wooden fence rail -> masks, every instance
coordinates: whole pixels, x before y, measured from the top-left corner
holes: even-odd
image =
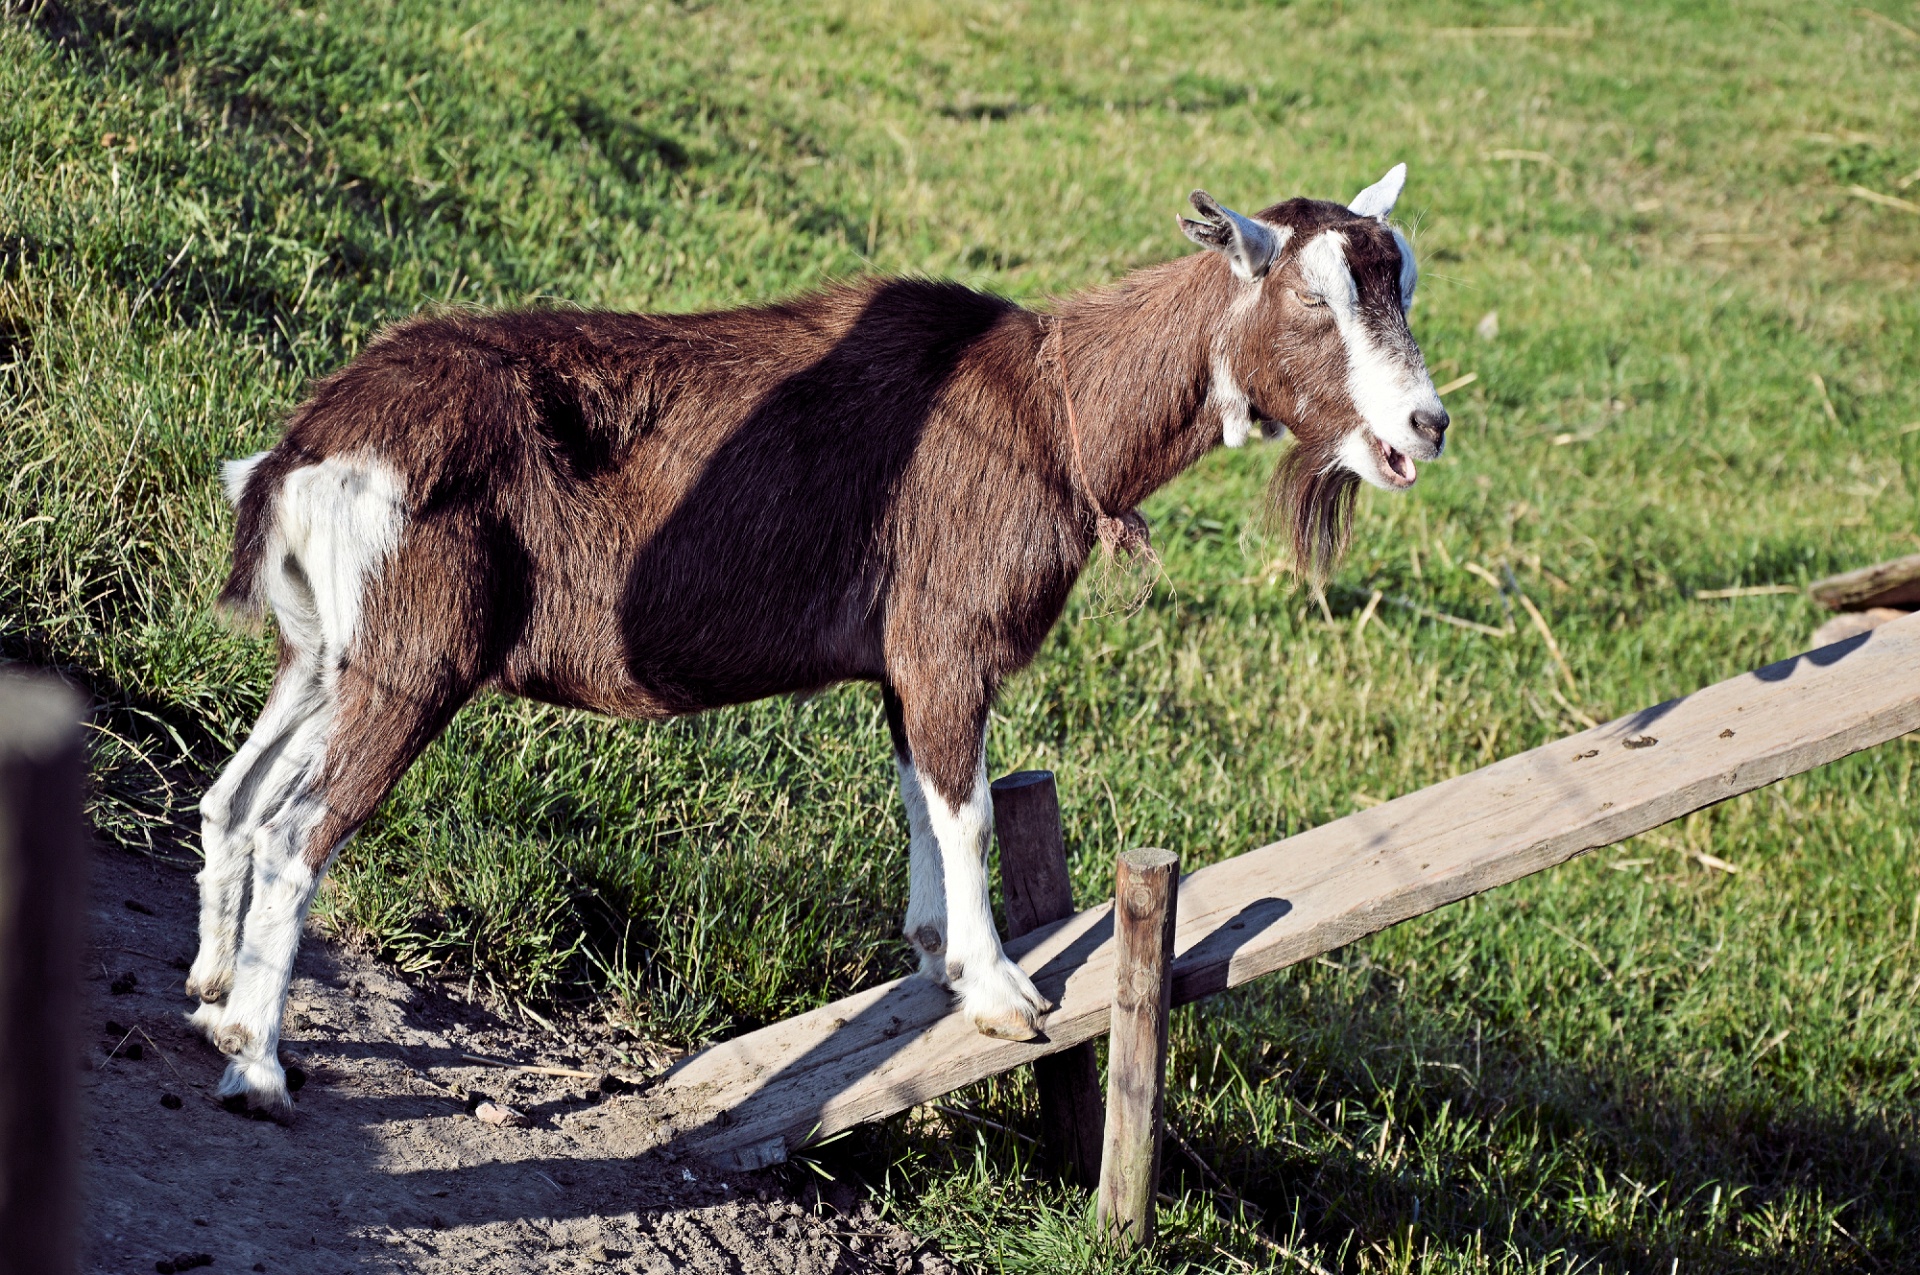
[[[1192,873],[1179,883],[1172,1000],[1186,1003],[1346,944],[1401,921],[1649,830],[1693,811],[1920,729],[1920,615],[1649,708]],[[1111,904],[1013,939],[1007,948],[1056,1004],[1041,1042],[1005,1042],[981,1036],[951,1010],[945,992],[917,980],[895,981],[727,1042],[685,1060],[663,1079],[662,1092],[679,1111],[683,1146],[723,1164],[762,1168],[833,1132],[900,1111],[1107,1032],[1115,981]]]

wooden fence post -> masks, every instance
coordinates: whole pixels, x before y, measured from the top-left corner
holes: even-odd
[[[1074,914],[1055,779],[1051,771],[1020,771],[1003,777],[991,785],[1009,939]],[[1049,1170],[1074,1184],[1091,1188],[1097,1181],[1103,1114],[1094,1042],[1089,1041],[1033,1062],[1041,1114],[1041,1151]]]
[[[81,825],[82,751],[78,726],[81,703],[68,688],[50,681],[0,673],[0,1238],[0,1271],[70,1275],[76,1268],[77,1035],[85,861]]]
[[[1140,1248],[1152,1243],[1155,1227],[1154,1204],[1161,1148],[1179,856],[1165,849],[1136,849],[1120,855],[1116,869],[1115,918],[1117,989],[1111,1012],[1107,1114],[1098,1203],[1098,1223],[1103,1236],[1125,1248]]]

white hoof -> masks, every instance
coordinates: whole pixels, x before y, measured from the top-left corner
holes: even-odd
[[[961,998],[962,1007],[977,1030],[990,1037],[1018,1041],[1031,1040],[1040,1036],[1040,1020],[1054,1006],[1038,992],[1027,973],[1003,956],[954,969],[954,989]]]
[[[283,1069],[276,1058],[252,1059],[237,1056],[231,1060],[216,1091],[217,1096],[231,1108],[260,1112],[283,1124],[293,1123],[294,1109]]]

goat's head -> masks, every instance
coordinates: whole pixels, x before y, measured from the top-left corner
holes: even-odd
[[[1240,291],[1219,326],[1213,363],[1217,401],[1231,405],[1238,417],[1222,423],[1230,443],[1251,418],[1283,425],[1296,441],[1274,474],[1274,508],[1290,529],[1300,567],[1322,576],[1347,543],[1355,488],[1362,482],[1402,491],[1415,483],[1417,462],[1439,457],[1449,421],[1406,322],[1418,277],[1410,243],[1387,219],[1404,183],[1406,168],[1400,164],[1346,205],[1296,197],[1249,217],[1230,211],[1199,190],[1191,198],[1203,220],[1180,220],[1187,237],[1225,258]]]

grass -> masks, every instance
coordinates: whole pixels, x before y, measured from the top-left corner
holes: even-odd
[[[214,464],[267,443],[306,380],[348,359],[379,325],[423,307],[566,301],[639,308],[711,307],[775,297],[864,270],[941,274],[1037,301],[1184,250],[1169,220],[1195,185],[1244,207],[1296,192],[1347,196],[1403,158],[1424,276],[1415,325],[1454,411],[1456,445],[1405,499],[1363,499],[1356,547],[1320,604],[1291,583],[1255,515],[1271,448],[1216,454],[1147,505],[1170,583],[1131,618],[1078,602],[992,722],[993,765],[1059,771],[1079,899],[1100,897],[1118,849],[1157,843],[1209,862],[1800,648],[1815,616],[1794,596],[1696,600],[1695,591],[1806,579],[1913,550],[1920,503],[1920,215],[1850,190],[1920,201],[1920,37],[1920,8],[1705,3],[1492,5],[923,3],[532,4],[527,0],[14,4],[0,25],[0,656],[60,668],[95,691],[95,822],[116,843],[190,859],[193,799],[260,706],[271,649],[209,619],[229,532]],[[1711,811],[1177,1014],[1172,1122],[1208,1170],[1169,1150],[1164,1240],[1141,1269],[1888,1271],[1920,1269],[1920,895],[1909,796],[1920,751],[1904,741]],[[575,1002],[682,1045],[738,1032],[903,970],[904,840],[875,693],[859,686],[655,727],[608,722],[492,698],[469,707],[344,856],[321,914],[408,967],[507,997]],[[824,1170],[865,1178],[908,1223],[989,1271],[1096,1270],[1079,1196],[1036,1180],[1021,1143],[965,1117],[923,1111],[821,1150]],[[1017,1075],[961,1095],[959,1110],[1022,1126],[1033,1096]],[[1565,677],[1514,602],[1521,590],[1541,608],[1570,664]],[[1502,637],[1434,622],[1395,600],[1502,630]]]

